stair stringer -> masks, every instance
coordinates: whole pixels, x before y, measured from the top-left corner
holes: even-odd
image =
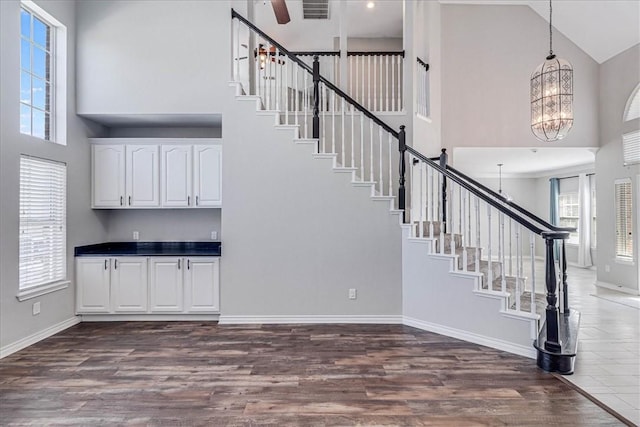
[[[480,289],[481,273],[455,271],[456,256],[434,253],[435,241],[429,238],[411,238],[411,225],[403,225],[402,261],[403,267],[403,324],[532,358],[537,357],[532,342],[536,334],[537,316],[517,313],[506,309],[508,295],[501,292]]]

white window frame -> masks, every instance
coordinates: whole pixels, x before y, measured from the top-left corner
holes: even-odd
[[[67,131],[67,27],[46,11],[31,0],[21,0],[20,14],[24,8],[25,9],[50,27],[50,35],[51,39],[50,48],[50,127],[49,139],[45,138],[46,141],[66,145]],[[33,129],[31,128],[30,133],[21,133],[33,138],[43,139],[32,135]],[[22,35],[18,38],[22,41]],[[20,102],[19,105],[27,105]],[[31,111],[34,107],[30,107]]]
[[[633,186],[631,178],[624,178],[614,180],[614,232],[615,240],[614,244],[615,258],[616,262],[627,264],[634,264],[634,255],[633,206]],[[630,215],[628,221],[625,225],[625,231],[629,229],[631,230],[631,236],[630,240],[631,254],[621,254],[618,249],[620,243],[619,238],[620,236],[618,228],[620,210],[621,208],[618,196],[618,185],[629,185]]]
[[[580,221],[580,215],[579,194],[576,192],[569,192],[563,193],[561,192],[558,196],[558,211],[559,213],[558,218],[561,227],[568,227],[571,225],[563,224],[562,221],[563,218],[574,219],[576,223],[576,231],[571,233],[569,238],[566,243],[573,245],[578,245],[579,241],[579,235],[580,231],[579,227]],[[575,206],[578,212],[577,216],[573,216],[563,215],[563,209],[565,206],[563,200],[570,197],[571,199],[575,198],[575,203],[570,204],[571,206]]]
[[[19,238],[19,290],[17,298],[21,301],[68,287],[70,282],[67,278],[67,244],[66,215],[67,193],[67,167],[64,163],[23,155],[20,158]]]

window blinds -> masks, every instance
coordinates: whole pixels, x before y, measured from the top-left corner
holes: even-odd
[[[66,165],[62,163],[39,159],[21,155],[20,163],[19,266],[19,286],[21,290],[52,283],[66,279]]]
[[[615,184],[616,232],[616,257],[624,259],[633,259],[633,251],[632,226],[633,222],[632,213],[632,185],[630,179],[616,181]]]
[[[627,133],[623,135],[623,152],[624,166],[633,164],[640,163],[640,130]]]

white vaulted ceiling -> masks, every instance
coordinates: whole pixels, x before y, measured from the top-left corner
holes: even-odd
[[[600,64],[640,42],[640,0],[553,0],[553,26]],[[439,0],[444,4],[503,5],[526,5],[535,11],[543,18],[548,21],[549,17],[549,0]]]

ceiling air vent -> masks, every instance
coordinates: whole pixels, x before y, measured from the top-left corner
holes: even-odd
[[[329,0],[302,0],[303,8],[303,19],[329,19]]]

